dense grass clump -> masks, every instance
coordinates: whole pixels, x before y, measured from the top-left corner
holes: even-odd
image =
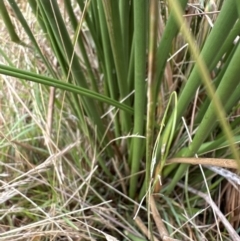
[[[1,138],[0,181],[0,240],[25,240],[29,241],[66,240],[130,240],[134,241],[145,240],[239,240],[239,163],[239,67],[240,51],[238,37],[240,29],[240,2],[236,0],[223,1],[219,0],[194,1],[180,0],[159,1],[131,0],[89,0],[85,1],[31,0],[26,1],[4,0],[1,5],[0,62],[0,134]]]

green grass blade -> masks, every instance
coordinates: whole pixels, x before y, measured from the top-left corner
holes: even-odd
[[[134,77],[135,87],[134,110],[134,124],[133,133],[135,134],[142,135],[144,132],[144,115],[146,102],[145,83],[145,78],[146,56],[146,41],[147,21],[146,17],[147,5],[145,0],[134,0],[134,26],[135,56],[135,68]],[[140,152],[141,149],[145,149],[143,145],[144,143],[141,138],[134,138],[132,145],[131,168],[131,174],[136,174],[139,170],[140,165],[140,161],[142,158],[142,152]],[[130,185],[129,194],[131,198],[135,197],[137,185],[137,176],[135,175],[130,178]]]
[[[14,0],[9,0],[9,2],[17,18],[21,24],[21,25],[24,29],[26,33],[37,52],[40,56],[44,62],[52,76],[55,77],[56,77],[55,71],[53,69],[51,65],[47,59],[42,52],[31,30],[27,22],[22,14],[22,13],[18,6]]]
[[[15,77],[21,79],[25,79],[41,84],[48,86],[52,86],[57,88],[71,92],[79,95],[83,95],[87,97],[93,98],[95,99],[111,105],[129,113],[133,113],[133,109],[126,105],[118,102],[118,101],[111,99],[105,96],[87,89],[67,83],[66,82],[44,76],[30,72],[21,70],[3,65],[0,64],[0,73],[6,75]]]
[[[120,99],[124,99],[129,93],[129,89],[127,83],[127,61],[125,57],[124,51],[125,53],[123,42],[123,37],[120,30],[121,29],[120,16],[119,10],[118,1],[106,0],[102,1],[105,13],[108,29],[111,46],[115,67],[117,77],[117,81],[120,94]],[[121,116],[122,130],[123,133],[128,133],[131,128],[130,122],[130,116],[125,113],[120,113]],[[130,103],[128,98],[125,102],[127,105]]]
[[[159,86],[160,86],[165,68],[166,63],[172,48],[172,43],[177,34],[179,30],[179,26],[177,23],[173,13],[171,12],[169,17],[167,21],[167,23],[160,41],[157,53],[157,67],[158,65],[157,72],[157,76],[158,82],[156,88],[157,92],[159,90]],[[179,0],[180,4],[183,10],[186,6],[188,1],[186,0]]]
[[[4,0],[1,4],[0,11],[0,13],[4,22],[4,23],[7,28],[10,35],[12,41],[17,43],[21,43],[21,41],[17,34],[15,30],[15,28],[10,18],[4,2]]]
[[[228,35],[237,19],[236,7],[232,4],[229,4],[229,2],[225,2],[222,9],[208,38],[201,52],[201,57],[209,68],[209,72],[215,67],[217,63],[220,59],[215,58],[222,46],[223,41],[229,36]],[[178,116],[177,120],[178,122],[181,116],[182,116],[188,105],[194,97],[193,92],[194,94],[201,82],[201,79],[198,66],[196,65],[192,71],[185,86],[184,87],[179,98],[178,112]]]
[[[197,65],[200,70],[199,73],[206,87],[208,95],[211,97],[213,105],[212,103],[211,107],[215,106],[214,109],[208,111],[205,116],[208,118],[204,124],[200,126],[195,136],[193,141],[190,145],[186,153],[183,154],[183,156],[192,156],[196,154],[199,148],[207,136],[209,127],[207,124],[211,127],[214,122],[215,115],[217,115],[224,132],[229,141],[231,150],[235,159],[239,161],[239,156],[237,150],[236,150],[232,133],[225,119],[225,112],[223,108],[219,99],[221,96],[214,94],[214,90],[212,85],[210,79],[206,66],[203,61],[200,57],[197,49],[194,44],[194,42],[186,26],[182,25],[182,30],[185,36],[189,43],[190,48],[193,55],[197,62]],[[179,179],[180,179],[188,166],[188,165],[182,164],[179,168],[172,181],[168,187],[167,192],[168,194],[171,193]],[[177,18],[179,19],[179,22],[183,23],[183,19],[179,10],[181,8],[175,4],[170,0],[171,6],[172,6]],[[235,83],[235,77],[232,82]],[[232,85],[228,90],[233,87]],[[203,132],[204,129],[207,132]]]
[[[151,177],[151,166],[152,160],[154,163],[153,146],[153,142],[155,122],[155,112],[156,104],[155,97],[156,85],[157,77],[156,79],[157,63],[157,58],[156,54],[157,46],[157,30],[159,22],[159,15],[158,11],[159,7],[158,1],[151,1],[150,6],[150,11],[149,9],[150,15],[149,41],[148,70],[148,75],[147,106],[147,112],[146,135],[146,173],[144,185],[144,193],[146,192],[147,188],[150,183]]]

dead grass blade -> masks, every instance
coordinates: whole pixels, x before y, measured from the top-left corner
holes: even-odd
[[[239,236],[232,226],[223,214],[209,196],[199,191],[194,189],[195,188],[187,187],[188,191],[199,196],[205,200],[212,208],[228,232],[233,241],[240,241],[240,237]],[[182,188],[187,188],[182,184],[180,183],[176,184]]]

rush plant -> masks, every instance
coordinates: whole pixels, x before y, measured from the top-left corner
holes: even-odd
[[[191,236],[193,240],[228,239],[240,240],[235,229],[240,219],[236,220],[236,212],[227,208],[220,210],[212,204],[220,192],[225,196],[228,179],[240,183],[237,174],[221,169],[207,166],[211,165],[237,169],[240,165],[238,145],[240,140],[239,125],[239,102],[240,50],[238,37],[240,30],[240,2],[236,0],[213,0],[199,1],[177,0],[160,1],[130,0],[63,0],[30,0],[26,1],[4,0],[0,8],[1,22],[5,33],[1,35],[0,58],[1,85],[3,90],[1,104],[1,143],[3,159],[1,164],[3,173],[9,173],[2,183],[7,198],[0,200],[4,210],[10,210],[3,218],[3,230],[0,234],[0,240],[20,239],[27,230],[32,230],[25,240],[32,240],[35,234],[41,240],[49,240],[54,237],[66,236],[71,241],[82,232],[81,239],[104,238],[112,241],[114,236],[122,240],[159,240],[163,235],[180,240]],[[200,230],[197,225],[211,225],[216,222],[216,231]],[[199,218],[201,213],[211,212],[210,218]],[[231,212],[227,222],[222,212]],[[223,229],[218,223],[218,218],[223,222]],[[204,210],[206,202],[212,207]],[[221,205],[225,205],[226,199],[222,198]],[[21,162],[21,169],[16,168]],[[195,214],[197,219],[192,223]],[[134,213],[137,218],[133,220]]]

